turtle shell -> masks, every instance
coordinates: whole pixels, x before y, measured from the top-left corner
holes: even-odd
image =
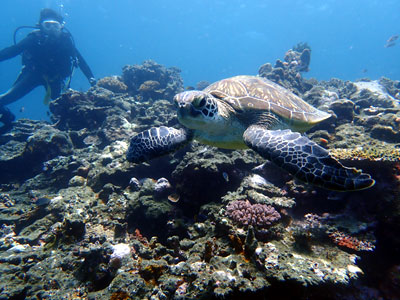
[[[259,111],[266,111],[271,112],[279,116],[285,122],[298,130],[310,128],[315,124],[320,122],[330,117],[330,114],[319,110],[309,104],[288,90],[273,82],[262,77],[242,75],[225,79],[214,83],[204,89],[204,92],[210,93],[217,98],[227,102],[238,114]]]

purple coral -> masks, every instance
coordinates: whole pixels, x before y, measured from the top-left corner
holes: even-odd
[[[252,225],[256,226],[263,227],[270,225],[275,222],[281,218],[280,214],[275,210],[272,206],[264,204],[252,204],[247,200],[236,200],[229,203],[226,208],[228,216],[238,223],[245,226]]]

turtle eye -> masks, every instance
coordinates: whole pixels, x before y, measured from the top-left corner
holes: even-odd
[[[199,104],[200,107],[202,107],[206,105],[206,101],[205,98],[202,98]]]
[[[200,97],[202,98],[196,98],[194,102],[195,106],[199,107],[199,108],[204,106],[206,105],[206,101],[204,97]]]

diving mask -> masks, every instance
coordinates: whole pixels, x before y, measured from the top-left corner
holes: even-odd
[[[46,33],[51,34],[51,33],[57,35],[61,32],[63,26],[58,21],[54,20],[44,20],[41,24],[41,25],[43,29]]]

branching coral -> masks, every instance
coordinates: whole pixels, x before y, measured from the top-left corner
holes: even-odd
[[[241,225],[245,226],[252,225],[261,227],[265,227],[270,225],[275,222],[281,218],[280,214],[275,210],[272,206],[263,204],[252,204],[247,200],[235,200],[228,204],[226,208],[228,216]]]

